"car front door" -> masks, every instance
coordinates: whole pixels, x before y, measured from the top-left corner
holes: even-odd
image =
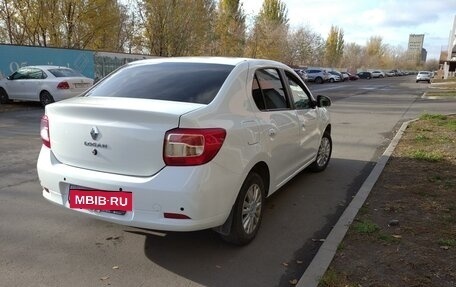
[[[8,77],[6,84],[7,91],[10,98],[11,99],[24,99],[25,88],[27,79],[27,73],[28,69],[26,68],[21,68]]]

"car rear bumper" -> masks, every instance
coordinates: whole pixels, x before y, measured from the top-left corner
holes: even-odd
[[[214,163],[190,167],[165,167],[154,175],[147,177],[137,177],[99,172],[70,166],[60,163],[53,155],[50,149],[43,146],[38,159],[37,168],[40,182],[43,187],[43,196],[53,203],[70,209],[68,200],[70,184],[99,190],[114,191],[121,189],[132,193],[133,199],[133,210],[123,215],[79,209],[71,209],[99,219],[130,226],[167,231],[190,231],[206,229],[222,225],[228,217],[240,186],[232,183],[241,181],[238,174],[233,173]],[[184,214],[191,219],[172,219],[163,217],[165,212],[169,213]]]

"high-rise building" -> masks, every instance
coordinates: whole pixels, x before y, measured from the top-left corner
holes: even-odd
[[[421,60],[423,63],[426,62],[427,56],[427,50],[424,48],[422,48],[421,55]]]
[[[422,52],[423,52],[424,34],[410,34],[409,37],[408,50],[408,54],[409,60],[412,60],[417,62],[421,62],[423,57]]]

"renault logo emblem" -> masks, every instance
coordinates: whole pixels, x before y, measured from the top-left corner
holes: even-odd
[[[98,128],[96,127],[92,127],[90,134],[93,140],[97,140],[100,133],[99,132]]]

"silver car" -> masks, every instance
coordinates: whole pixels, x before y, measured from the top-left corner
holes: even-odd
[[[421,81],[425,81],[429,83],[431,82],[431,72],[429,71],[419,71],[416,78],[416,83],[420,82]]]
[[[329,73],[325,70],[321,69],[307,69],[306,71],[309,83],[310,82],[314,82],[318,84],[322,84],[327,81],[329,81],[330,77]]]

